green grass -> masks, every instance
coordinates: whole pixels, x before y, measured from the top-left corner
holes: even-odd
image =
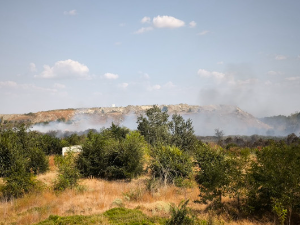
[[[81,224],[86,225],[90,224],[94,224],[125,225],[146,225],[165,224],[166,219],[162,218],[154,217],[149,217],[144,214],[140,211],[136,209],[114,208],[109,210],[102,214],[89,216],[81,216],[79,215],[62,217],[50,215],[48,219],[37,224],[38,225],[66,225]]]
[[[84,225],[95,224],[109,224],[107,219],[102,215],[84,216],[78,215],[62,217],[53,215],[50,215],[48,219],[37,224],[38,225],[67,225],[80,224]]]

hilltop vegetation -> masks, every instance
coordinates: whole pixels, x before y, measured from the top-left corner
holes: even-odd
[[[219,138],[218,144],[213,145],[200,142],[195,135],[192,121],[176,114],[169,116],[166,111],[155,106],[148,109],[145,114],[137,118],[137,130],[133,131],[113,124],[108,128],[99,131],[91,130],[81,135],[74,133],[67,137],[58,138],[52,133],[45,134],[28,130],[26,126],[12,128],[2,127],[0,131],[0,174],[4,181],[0,183],[1,213],[6,220],[20,224],[28,224],[46,219],[56,206],[52,203],[61,201],[60,197],[66,194],[72,199],[77,199],[83,195],[85,200],[74,200],[73,205],[68,210],[56,211],[57,216],[52,216],[40,224],[73,224],[77,223],[136,224],[213,224],[220,224],[243,221],[248,219],[261,223],[274,221],[279,224],[298,224],[300,216],[300,139],[293,133],[283,140],[265,140],[249,146],[237,145],[233,140]],[[22,212],[18,210],[19,206],[15,206],[13,217],[8,210],[8,201],[13,205],[32,198],[43,198],[44,205],[31,206]],[[82,144],[82,152],[77,155],[69,154],[65,157],[61,157],[61,147]],[[141,212],[149,213],[147,205],[156,200],[166,201],[159,206],[159,217],[147,216]],[[40,216],[32,221],[23,223],[17,219],[29,214],[32,210]],[[53,173],[53,179],[49,181],[37,178]],[[102,195],[107,197],[113,196],[108,203],[96,196]],[[76,210],[83,201],[92,207],[82,207],[81,211]],[[45,195],[55,199],[51,204],[45,200]],[[88,203],[88,197],[93,192],[92,201]],[[102,213],[112,207],[121,208]],[[91,182],[97,183],[100,187],[90,186]],[[132,211],[123,207],[138,208]],[[77,214],[83,216],[63,217]],[[113,188],[117,190],[117,194],[112,193]],[[110,186],[106,191],[103,185]],[[126,216],[122,219],[112,219],[121,217]],[[96,203],[93,198],[97,198]]]

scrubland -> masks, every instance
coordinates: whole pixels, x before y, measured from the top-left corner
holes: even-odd
[[[160,187],[157,192],[153,193],[146,190],[145,183],[148,178],[147,175],[141,177],[130,181],[125,180],[117,181],[109,181],[101,179],[92,178],[86,179],[80,179],[80,186],[75,189],[68,189],[60,193],[53,192],[53,183],[57,175],[57,169],[53,162],[53,156],[50,156],[50,170],[46,173],[37,176],[37,179],[42,182],[43,188],[38,192],[25,195],[19,199],[3,200],[0,203],[0,224],[32,224],[40,222],[46,219],[51,215],[66,216],[82,215],[86,216],[91,215],[99,215],[112,208],[121,207],[132,209],[137,209],[149,217],[153,216],[166,218],[170,217],[170,205],[174,204],[177,205],[183,200],[190,199],[188,205],[198,218],[204,221],[214,221],[214,224],[242,224],[246,225],[263,224],[272,224],[267,222],[250,221],[246,219],[240,220],[235,220],[228,215],[225,210],[218,215],[212,211],[206,209],[207,205],[196,203],[192,200],[198,200],[199,190],[196,184],[191,188],[181,188],[170,185]],[[111,224],[104,217],[103,223]],[[223,201],[229,203],[231,200],[227,198]]]
[[[99,131],[93,130],[81,135],[73,134],[69,136],[58,138],[55,133],[44,134],[30,131],[25,125],[10,128],[4,127],[0,130],[0,178],[0,212],[0,224],[37,224],[41,225],[62,224],[150,224],[183,225],[264,224],[297,225],[300,220],[300,163],[300,138],[292,134],[281,140],[268,139],[264,140],[255,138],[245,142],[238,138],[223,139],[223,132],[216,128],[217,143],[203,143],[195,137],[191,119],[185,121],[182,116],[174,114],[169,121],[169,114],[154,106],[146,112],[145,116],[138,117],[138,130],[134,131],[114,124]],[[61,155],[61,148],[79,144],[83,146],[80,153]]]

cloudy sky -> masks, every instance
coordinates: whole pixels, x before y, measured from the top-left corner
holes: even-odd
[[[282,114],[287,115],[300,110],[300,0],[184,0],[153,0],[149,1],[137,0],[85,0],[72,0],[68,1],[54,0],[12,0],[8,1],[0,0],[0,113],[27,113],[55,109],[89,107],[138,105],[155,104],[175,104],[182,103],[202,105],[219,104],[235,105],[257,117]]]

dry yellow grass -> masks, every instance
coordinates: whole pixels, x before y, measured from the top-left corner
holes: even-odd
[[[67,190],[60,194],[56,194],[49,188],[40,193],[27,195],[22,198],[9,201],[2,200],[0,203],[0,224],[32,224],[46,219],[51,215],[58,215],[62,216],[73,215],[89,215],[102,213],[110,208],[118,206],[122,203],[127,208],[135,208],[137,207],[147,215],[151,215],[168,216],[169,203],[178,204],[185,199],[191,199],[188,206],[197,211],[199,217],[205,219],[209,217],[208,213],[204,213],[205,205],[198,204],[191,201],[198,199],[199,189],[196,187],[184,190],[173,186],[161,187],[157,193],[151,194],[145,190],[145,176],[130,182],[122,181],[109,181],[98,179],[81,179],[80,184],[85,187],[85,191],[71,190]],[[55,179],[57,173],[54,166],[53,166],[48,173],[38,176],[38,180],[43,182],[50,187]],[[124,193],[134,193],[136,192],[141,193],[139,197],[133,201],[125,197]],[[261,224],[255,223],[245,220],[246,221],[228,222],[225,224],[238,225],[236,224],[248,225]]]

